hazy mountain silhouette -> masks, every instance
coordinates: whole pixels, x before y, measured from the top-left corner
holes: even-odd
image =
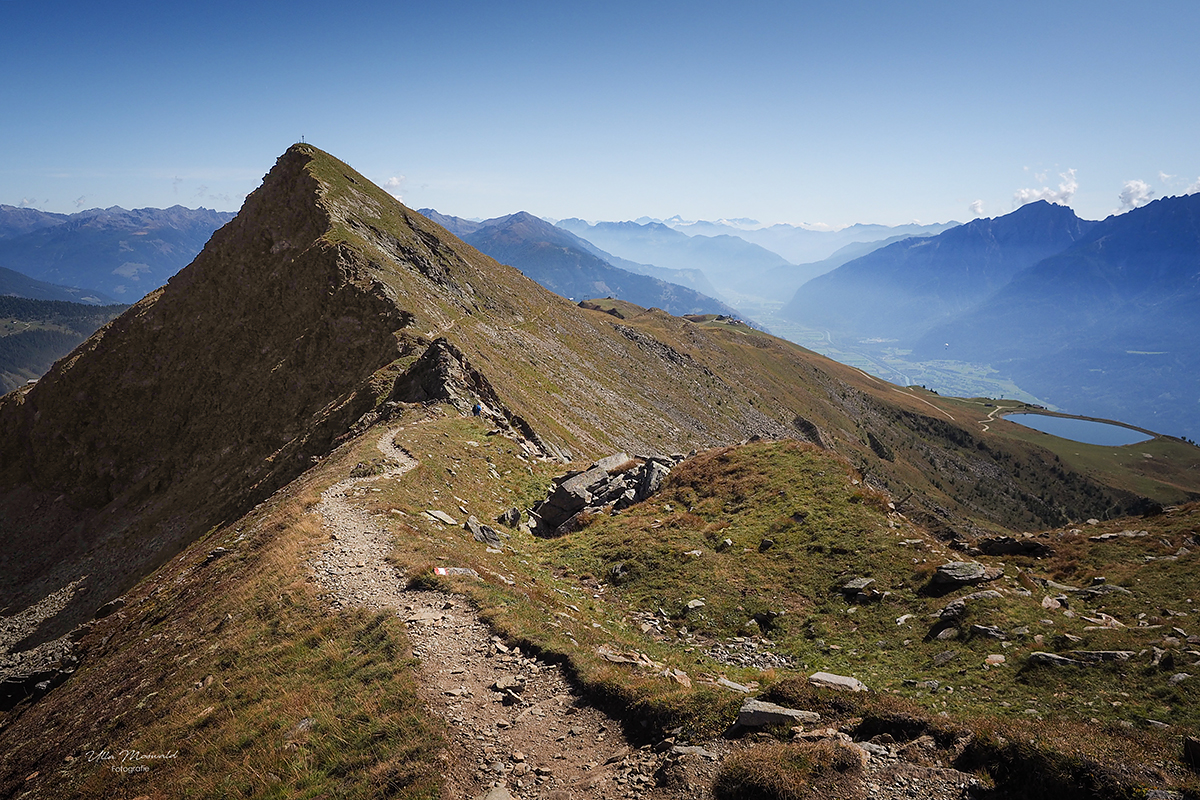
[[[677,315],[700,313],[737,314],[730,307],[693,289],[616,267],[597,254],[596,248],[568,231],[525,212],[477,223],[430,211],[426,215],[481,251],[504,263],[514,266],[543,286],[565,297],[578,300],[611,296],[645,307],[657,307]]]
[[[1093,225],[1077,244],[1020,272],[994,294],[964,314],[931,330],[917,345],[915,355],[926,358],[945,357],[990,364],[1013,377],[1025,389],[1072,412],[1119,419],[1177,435],[1200,436],[1200,238],[1200,194],[1165,198]]]
[[[130,210],[115,207],[85,211],[59,220],[60,215],[19,215],[15,213],[28,210],[5,207],[0,220],[6,219],[9,231],[24,223],[26,230],[0,239],[0,265],[41,281],[96,290],[131,303],[162,284],[190,261],[202,248],[214,231],[233,217],[232,213],[175,206],[167,209],[149,208]]]
[[[976,220],[931,237],[906,239],[868,253],[802,285],[782,314],[810,327],[831,329],[853,337],[896,338],[902,342],[915,338],[936,325],[956,317],[1008,283],[1020,271],[1076,243],[1095,223],[1079,219],[1070,208],[1038,201],[1001,217]]]

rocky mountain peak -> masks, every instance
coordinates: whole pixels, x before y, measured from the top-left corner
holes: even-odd
[[[237,217],[218,231],[195,261],[57,364],[30,390],[6,395],[0,403],[0,471],[5,539],[19,544],[5,549],[0,607],[18,600],[17,594],[57,588],[80,574],[91,574],[91,600],[98,603],[184,545],[199,530],[239,512],[295,477],[376,401],[366,386],[372,374],[398,357],[405,346],[398,335],[414,318],[396,304],[395,293],[373,273],[368,248],[348,240],[371,235],[371,227],[353,216],[360,209],[384,213],[352,188],[362,177],[309,145],[290,148],[246,201]],[[75,621],[87,614],[82,598],[79,610],[65,617]],[[409,247],[419,263],[421,250]]]

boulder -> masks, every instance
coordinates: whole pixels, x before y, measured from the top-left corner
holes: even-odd
[[[505,511],[497,517],[497,522],[511,528],[517,527],[521,520],[521,513],[518,508],[512,507]]]
[[[855,692],[865,691],[869,688],[856,678],[838,675],[825,672],[816,672],[809,677],[809,682],[815,686]]]
[[[428,517],[434,521],[442,523],[447,525],[454,526],[458,525],[457,521],[446,513],[439,510],[427,510],[425,513]]]
[[[633,460],[625,452],[619,452],[601,459],[594,465],[608,472],[611,472]]]
[[[973,593],[951,601],[936,614],[939,619],[946,620],[952,620],[960,618],[965,614],[967,604],[973,601],[984,599],[1001,599],[1002,595],[997,590],[985,590],[980,592]]]
[[[805,723],[814,723],[820,721],[820,715],[815,712],[793,709],[757,699],[748,699],[743,703],[733,728],[758,728],[776,725],[795,725]]]
[[[670,472],[670,468],[658,461],[652,461],[647,464],[640,484],[637,489],[638,499],[645,499],[659,490],[664,480]]]
[[[965,586],[992,580],[1002,575],[1003,571],[996,568],[988,568],[976,562],[949,562],[938,567],[930,581],[931,588],[948,591]]]
[[[840,587],[843,594],[852,595],[865,590],[873,586],[876,582],[874,578],[853,577],[844,582]]]
[[[502,542],[498,533],[488,525],[481,524],[475,516],[471,515],[463,527],[470,532],[474,540],[496,548],[502,547]]]
[[[1028,656],[1028,663],[1033,664],[1044,664],[1054,666],[1084,666],[1084,662],[1062,656],[1052,653],[1041,651],[1035,651]]]
[[[969,634],[973,637],[978,636],[982,636],[999,640],[1004,640],[1008,637],[1002,630],[996,627],[973,624],[969,629]]]
[[[1183,739],[1183,761],[1195,770],[1200,771],[1200,738],[1188,736]]]
[[[986,555],[998,556],[1007,555],[1015,555],[1039,558],[1053,555],[1053,550],[1043,543],[1033,539],[1019,539],[1006,536],[1004,537],[994,537],[981,540],[977,544],[979,551]]]

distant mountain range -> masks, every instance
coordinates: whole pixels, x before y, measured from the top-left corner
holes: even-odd
[[[100,291],[63,286],[36,280],[13,270],[0,267],[0,296],[6,296],[45,300],[53,300],[95,305],[112,304],[118,302]]]
[[[124,301],[134,301],[165,282],[199,252],[215,230],[234,217],[232,213],[176,206],[166,209],[94,209],[70,215],[52,214],[31,209],[0,206],[0,265],[40,281],[98,291]]]
[[[855,336],[909,340],[967,310],[1009,282],[1020,271],[1078,241],[1095,223],[1079,219],[1070,208],[1038,201],[999,218],[976,220],[929,238],[908,238],[868,253],[804,284],[781,313],[812,327],[825,328]]]
[[[710,236],[733,235],[772,251],[794,264],[809,264],[823,261],[845,246],[913,236],[930,236],[960,225],[957,221],[929,224],[912,223],[896,226],[860,223],[836,230],[826,230],[802,225],[780,224],[765,226],[755,220],[742,218],[712,221],[686,221],[677,216],[666,220],[638,219],[639,224],[658,222],[690,236],[699,235]]]
[[[1098,223],[1079,219],[1069,208],[1037,201],[1003,217],[975,221],[927,239],[900,241],[852,261],[803,285],[785,309],[785,314],[807,326],[834,330],[847,337],[892,339],[919,360],[951,360],[991,366],[1026,390],[1072,413],[1116,419],[1175,435],[1200,436],[1200,219],[1200,195],[1165,198]]]
[[[932,329],[915,343],[915,355],[925,358],[945,357],[991,364],[1037,395],[1072,412],[1132,422],[1159,431],[1197,439],[1200,432],[1200,194],[1165,198],[1094,224],[1075,244],[1015,275],[1010,282],[960,317]]]
[[[431,209],[421,209],[422,214],[481,251],[501,262],[517,267],[528,277],[559,295],[578,300],[611,296],[645,307],[657,307],[676,315],[709,313],[735,315],[734,309],[692,288],[615,266],[609,260],[611,256],[568,231],[525,212],[480,222],[471,221],[443,214]],[[697,282],[704,279],[702,274],[691,278]],[[661,270],[667,275],[675,271]]]
[[[754,220],[684,222],[676,217],[666,221],[602,222],[591,224],[576,218],[561,220],[558,225],[618,256],[666,267],[700,270],[708,277],[720,298],[735,304],[742,300],[777,301],[781,293],[789,295],[804,282],[849,260],[824,261],[848,246],[854,255],[862,255],[889,238],[934,235],[959,223],[891,227],[879,225],[856,225],[837,231],[820,231],[792,225],[753,227]]]
[[[781,256],[735,235],[689,236],[660,223],[639,224],[635,222],[601,222],[591,225],[580,219],[572,218],[559,221],[558,227],[569,231],[603,249],[630,260],[676,269],[697,269],[703,271],[722,299],[734,303],[742,294],[754,293],[750,281],[752,276],[773,268],[793,266]]]

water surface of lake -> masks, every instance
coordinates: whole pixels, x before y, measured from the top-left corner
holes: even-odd
[[[1108,446],[1120,446],[1149,440],[1154,437],[1126,427],[1093,421],[1033,414],[1005,414],[1005,419],[1030,428],[1062,438],[1089,444]]]

